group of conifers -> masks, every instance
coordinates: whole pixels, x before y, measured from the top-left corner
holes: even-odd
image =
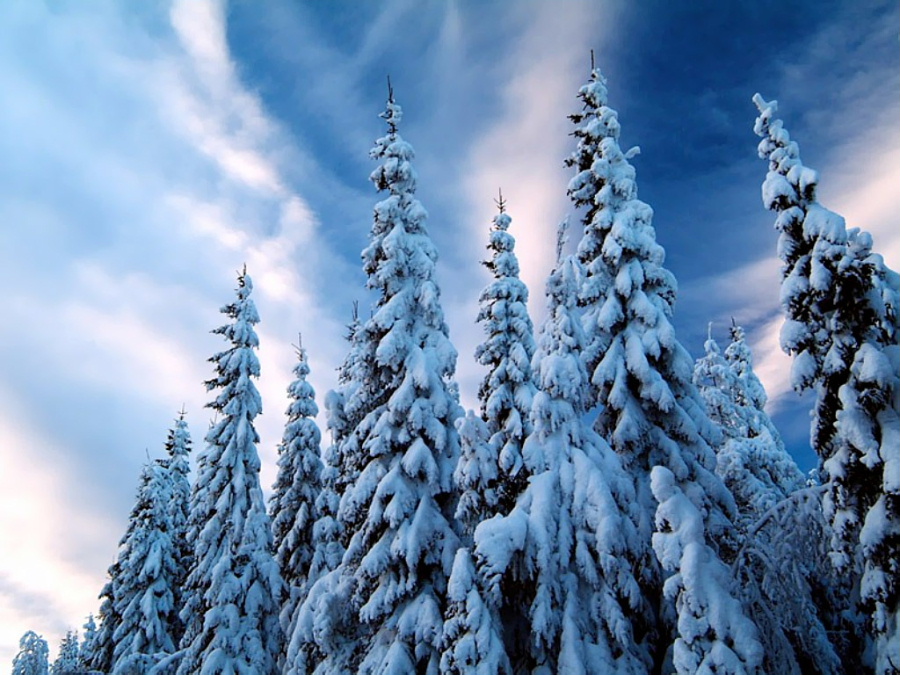
[[[574,172],[567,191],[582,217],[583,233],[574,253],[564,255],[565,233],[560,229],[556,264],[546,284],[547,316],[535,341],[503,199],[489,236],[491,282],[481,294],[478,319],[487,334],[475,357],[489,371],[479,390],[480,412],[463,413],[453,377],[457,355],[448,337],[434,272],[437,253],[425,227],[427,215],[417,199],[412,147],[397,133],[402,113],[391,94],[383,116],[389,128],[370,153],[380,164],[370,177],[386,198],[376,204],[369,245],[361,253],[369,288],[377,298],[367,321],[354,316],[337,388],[324,398],[331,443],[323,449],[306,353],[300,348],[273,493],[265,508],[253,420],[259,412],[256,312],[246,269],[238,278],[237,299],[222,309],[231,322],[218,329],[230,348],[212,357],[215,421],[206,435],[192,487],[188,482],[189,437],[182,413],[169,435],[167,458],[145,466],[129,526],[101,596],[100,623],[81,643],[78,668],[120,675],[499,674],[787,673],[900,672],[898,621],[900,446],[897,327],[898,278],[874,252],[870,235],[853,229],[815,200],[816,174],[805,166],[771,104],[756,96],[760,156],[770,164],[762,198],[775,213],[783,270],[784,348],[794,356],[793,386],[814,391],[812,443],[821,460],[815,479],[803,479],[763,409],[765,397],[739,326],[723,353],[711,338],[696,366],[676,338],[671,321],[676,290],[651,224],[652,209],[638,199],[631,153],[620,150],[618,114],[608,106],[605,80],[596,69],[579,92],[582,110],[571,116],[577,145],[567,162]],[[15,668],[23,675],[30,655],[24,640]]]

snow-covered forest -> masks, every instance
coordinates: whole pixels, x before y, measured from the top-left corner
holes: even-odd
[[[52,664],[40,626],[25,626],[12,675],[37,675],[96,672],[114,675],[362,675],[777,674],[900,673],[900,349],[897,336],[900,277],[885,265],[871,237],[816,201],[817,173],[805,165],[773,102],[755,95],[746,119],[757,135],[762,203],[771,213],[781,262],[782,348],[792,356],[791,385],[815,398],[809,438],[820,462],[810,476],[801,473],[765,410],[766,398],[742,327],[734,323],[720,345],[711,333],[696,361],[682,345],[672,323],[678,287],[654,232],[652,207],[639,199],[633,149],[619,146],[620,121],[598,68],[579,89],[568,159],[571,216],[558,227],[555,265],[543,288],[526,288],[515,253],[515,203],[485,204],[489,282],[480,295],[477,317],[484,339],[473,354],[456,354],[445,319],[426,207],[418,201],[414,147],[401,136],[402,110],[391,90],[382,116],[386,131],[370,151],[378,199],[361,263],[375,304],[354,311],[336,389],[318,397],[311,384],[308,351],[298,341],[275,483],[265,499],[254,419],[260,414],[258,340],[251,268],[239,272],[235,297],[222,307],[222,351],[210,357],[210,427],[193,440],[183,411],[174,420],[161,458],[148,460],[139,477],[135,503],[96,608],[85,608],[85,627],[66,635]],[[458,358],[473,359],[486,369],[475,410],[463,410],[454,375]],[[544,296],[547,318],[535,328],[527,310],[529,293]],[[315,423],[322,405],[326,429]]]

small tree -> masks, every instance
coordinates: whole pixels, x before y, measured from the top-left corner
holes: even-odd
[[[651,475],[652,490],[659,504],[656,514],[656,531],[653,535],[653,547],[664,569],[671,573],[664,585],[665,595],[675,601],[677,616],[677,637],[673,646],[673,664],[678,675],[694,675],[698,673],[715,673],[719,675],[751,675],[760,671],[764,651],[758,640],[755,625],[743,612],[740,602],[731,595],[729,571],[705,541],[703,517],[695,505],[680,489],[673,473],[665,467],[655,466]]]
[[[481,292],[477,321],[482,324],[487,337],[475,350],[476,361],[489,369],[478,390],[482,416],[489,432],[489,461],[497,465],[499,473],[485,489],[485,499],[489,490],[496,494],[489,499],[488,508],[508,513],[527,482],[528,474],[522,458],[522,446],[531,429],[529,416],[535,389],[531,365],[535,350],[532,323],[527,310],[528,289],[519,278],[519,264],[514,251],[515,240],[508,231],[511,220],[501,193],[497,202],[499,213],[494,217],[488,246],[492,258],[484,263],[495,279]],[[480,473],[485,477],[497,470],[486,466]]]
[[[177,610],[174,591],[179,575],[175,544],[172,538],[170,507],[172,497],[170,476],[164,462],[146,464],[142,472],[136,501],[129,518],[129,527],[120,545],[118,561],[120,565],[112,605],[120,620],[113,634],[114,647],[112,672],[120,672],[126,661],[138,654],[147,663],[152,663],[175,650],[173,629],[177,623]]]
[[[19,641],[19,651],[13,660],[12,675],[48,675],[48,666],[49,650],[46,640],[32,631],[27,631]]]
[[[79,650],[79,670],[86,671],[92,669],[92,663],[96,647],[97,629],[93,614],[89,614],[83,626],[83,630],[82,639]]]
[[[314,541],[315,506],[321,487],[322,463],[320,459],[321,434],[314,420],[318,412],[313,388],[307,379],[310,372],[306,351],[300,346],[297,351],[298,361],[294,368],[295,379],[288,387],[290,402],[282,442],[279,447],[278,472],[269,506],[274,539],[275,557],[288,590],[288,596],[282,605],[281,624],[286,636],[290,634],[295,611],[305,593],[314,553]]]
[[[50,669],[51,675],[64,675],[77,672],[79,668],[79,646],[77,632],[70,630],[66,634],[61,641],[58,655]]]
[[[252,672],[256,675],[273,675],[277,672],[282,638],[278,615],[284,585],[272,553],[272,537],[259,480],[260,463],[256,445],[259,439],[253,421],[261,411],[261,400],[253,380],[259,376],[258,339],[253,327],[260,320],[251,297],[253,284],[245,269],[238,277],[237,299],[220,310],[232,321],[213,331],[229,341],[230,348],[211,357],[217,375],[206,383],[207,388],[220,390],[209,406],[221,416],[206,434],[206,447],[198,458],[197,475],[192,495],[189,531],[195,552],[193,566],[188,576],[186,603],[180,614],[187,627],[181,645],[183,656],[178,667],[178,675],[195,675],[202,668],[205,675]]]

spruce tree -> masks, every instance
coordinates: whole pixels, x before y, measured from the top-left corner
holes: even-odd
[[[514,250],[515,240],[508,231],[511,221],[501,192],[498,202],[499,213],[494,217],[488,247],[492,257],[484,263],[495,279],[480,293],[478,319],[488,337],[475,350],[476,361],[489,369],[478,390],[482,416],[490,432],[489,449],[500,470],[496,489],[499,508],[508,513],[529,478],[522,459],[522,445],[531,430],[529,415],[535,389],[531,367],[535,349],[532,323],[527,310],[528,289],[519,278],[519,265]]]
[[[254,327],[260,320],[251,297],[252,281],[245,269],[238,277],[237,299],[220,310],[232,321],[213,331],[231,343],[228,349],[211,357],[217,375],[206,383],[207,389],[219,391],[209,406],[219,417],[206,434],[206,446],[198,457],[196,479],[192,493],[189,535],[194,547],[194,561],[186,582],[187,596],[180,615],[187,626],[181,644],[182,655],[177,675],[216,675],[224,673],[252,673],[256,675],[274,675],[277,671],[282,639],[278,616],[284,585],[273,556],[272,537],[259,480],[258,436],[253,421],[261,411],[261,400],[254,381],[259,375],[258,340]]]
[[[347,436],[344,459],[355,478],[342,495],[339,517],[350,541],[338,572],[354,584],[347,611],[358,618],[357,632],[346,646],[351,670],[366,675],[437,671],[443,632],[442,614],[447,580],[459,541],[451,523],[454,507],[452,475],[460,448],[454,423],[461,413],[453,377],[457,355],[449,340],[434,273],[437,252],[426,230],[427,213],[415,197],[416,174],[412,164],[413,148],[397,133],[402,111],[390,96],[383,117],[389,126],[387,135],[377,140],[370,156],[381,162],[370,178],[388,196],[376,205],[370,243],[362,255],[369,288],[378,294],[373,314],[359,329],[359,358],[354,368],[345,408],[357,422]]]
[[[119,574],[116,581],[113,605],[115,613],[120,619],[113,635],[113,662],[111,672],[142,672],[144,668],[176,650],[173,629],[177,624],[177,610],[174,590],[179,574],[178,563],[170,520],[171,486],[167,469],[162,463],[152,462],[143,468],[135,504],[129,518],[129,525],[119,548]]]
[[[583,358],[592,386],[592,405],[598,413],[593,427],[614,448],[634,482],[635,502],[631,512],[640,537],[632,564],[641,571],[641,588],[651,609],[661,601],[663,576],[651,546],[657,503],[650,486],[650,470],[657,465],[670,469],[678,486],[704,517],[705,539],[711,551],[728,560],[738,545],[731,520],[735,512],[734,499],[716,473],[714,447],[720,442],[720,432],[709,419],[691,378],[693,361],[677,339],[672,321],[677,282],[664,264],[665,252],[656,240],[650,206],[638,199],[635,169],[629,161],[637,149],[623,152],[619,146],[620,127],[616,112],[608,106],[605,80],[595,68],[588,83],[579,90],[583,111],[571,116],[578,147],[566,163],[576,169],[567,191],[576,207],[584,207],[584,234],[577,248],[585,272],[579,293],[586,336]],[[663,629],[653,657],[660,662],[675,628],[663,615],[657,619],[649,616],[648,632],[659,622]]]
[[[321,435],[314,419],[318,412],[314,389],[307,379],[310,372],[306,350],[301,345],[297,352],[298,361],[293,370],[295,378],[288,387],[289,405],[286,412],[287,420],[279,450],[278,472],[269,507],[274,540],[275,557],[288,590],[288,595],[281,608],[281,623],[285,635],[289,635],[295,611],[305,591],[314,553],[313,532],[316,518],[315,507],[320,490],[322,467],[320,456]]]
[[[777,213],[775,227],[779,232],[778,253],[783,262],[782,303],[786,319],[781,335],[781,346],[794,356],[791,374],[795,390],[814,389],[816,393],[810,437],[828,481],[823,508],[832,528],[832,560],[839,572],[853,582],[868,612],[876,644],[876,672],[900,673],[900,502],[900,359],[897,352],[900,279],[873,250],[870,234],[846,227],[842,217],[820,205],[815,194],[819,176],[801,162],[798,145],[775,117],[777,102],[766,102],[757,94],[753,99],[759,111],[754,130],[761,138],[758,154],[770,164],[762,192],[764,205]]]
[[[93,614],[89,614],[83,626],[82,640],[79,649],[79,670],[83,671],[87,671],[92,669],[93,656],[95,652],[97,635],[97,628]]]
[[[574,672],[645,673],[651,662],[645,635],[635,628],[645,608],[632,566],[635,531],[626,510],[634,495],[616,455],[583,421],[588,391],[587,373],[580,355],[586,343],[577,306],[580,265],[570,255],[551,274],[547,286],[549,315],[542,328],[534,366],[538,389],[532,408],[533,429],[523,445],[523,458],[531,478],[510,514],[484,521],[475,532],[477,561],[491,601],[500,607],[507,651],[515,672],[567,673]]]
[[[48,663],[49,653],[47,642],[39,635],[32,631],[28,631],[20,638],[19,651],[13,659],[12,675],[48,675],[49,669]]]
[[[61,641],[57,658],[50,668],[51,675],[66,675],[77,672],[79,666],[79,650],[78,637],[75,631],[69,630]]]
[[[176,613],[169,625],[170,634],[177,648],[183,633],[183,624],[177,613],[184,603],[183,590],[189,569],[192,565],[193,547],[189,536],[188,523],[190,515],[191,487],[189,477],[189,456],[191,449],[191,439],[183,408],[168,433],[165,447],[168,457],[162,463],[166,470],[170,494],[168,504],[168,511],[170,534],[174,551],[174,568],[172,588]]]
[[[500,499],[499,470],[496,454],[491,450],[489,426],[470,409],[465,416],[457,421],[457,429],[459,433],[461,453],[454,474],[454,480],[459,492],[459,499],[455,513],[455,517],[464,540],[468,544],[475,529],[480,522],[496,514]]]
[[[90,662],[91,669],[105,673],[111,673],[114,662],[114,634],[121,621],[121,617],[117,612],[114,604],[115,592],[121,567],[118,560],[108,567],[107,574],[108,578],[99,595],[101,602],[98,613],[100,624],[95,637],[93,651]]]
[[[732,326],[732,341],[723,355],[711,335],[704,344],[705,355],[696,361],[693,377],[710,418],[722,430],[723,442],[716,450],[716,471],[734,496],[738,507],[736,521],[742,537],[747,529],[767,511],[790,494],[804,486],[804,476],[786,450],[780,435],[765,412],[766,394],[752,367],[752,360],[741,326]]]

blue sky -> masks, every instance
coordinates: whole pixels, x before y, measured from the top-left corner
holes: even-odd
[[[184,403],[197,446],[210,419],[202,383],[212,372],[206,359],[224,345],[208,331],[221,323],[218,307],[231,299],[235,273],[246,261],[260,312],[263,482],[271,484],[297,333],[302,331],[320,398],[332,386],[344,349],[341,336],[355,299],[368,306],[359,263],[375,200],[368,149],[379,134],[388,73],[405,114],[401,132],[418,152],[419,192],[441,255],[440,275],[464,404],[472,406],[481,373],[471,355],[482,334],[474,323],[477,295],[487,279],[480,265],[498,186],[507,198],[533,314],[539,321],[557,223],[570,211],[563,160],[573,147],[566,115],[577,110],[576,89],[588,76],[590,48],[609,80],[610,104],[620,112],[623,146],[639,145],[638,183],[680,287],[675,326],[691,354],[700,355],[708,321],[724,343],[731,315],[747,326],[775,420],[802,466],[809,469],[807,405],[787,388],[789,360],[777,350],[779,277],[772,218],[758,196],[766,167],[755,155],[753,92],[775,99],[806,163],[821,172],[820,199],[849,222],[875,233],[876,247],[895,270],[900,264],[900,72],[896,56],[900,10],[894,2],[596,2],[554,1],[219,2],[204,0],[143,3],[10,0],[0,4],[0,263],[7,281],[0,343],[0,663],[10,663],[21,633],[31,628],[49,637],[54,653],[61,634],[91,612],[127,519],[141,462],[161,455],[165,432]]]

